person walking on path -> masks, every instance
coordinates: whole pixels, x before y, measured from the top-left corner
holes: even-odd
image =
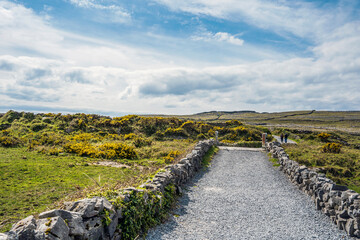
[[[284,138],[285,136],[285,143],[287,143],[288,135],[288,133],[285,133]]]
[[[283,143],[284,136],[282,132],[280,136],[281,143]]]

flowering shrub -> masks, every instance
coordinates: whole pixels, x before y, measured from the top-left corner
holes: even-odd
[[[188,133],[182,128],[169,128],[165,130],[164,134],[167,136],[173,136],[188,137]]]
[[[20,143],[19,139],[16,138],[11,136],[0,136],[0,145],[4,147],[15,147],[19,145]]]
[[[179,127],[185,129],[189,131],[191,131],[195,129],[196,127],[196,123],[195,125],[194,121],[187,121],[185,122]]]
[[[66,143],[63,147],[64,151],[70,153],[75,153],[79,155],[80,156],[96,157],[97,152],[95,148],[90,144],[86,142],[74,142],[73,141]]]
[[[179,151],[175,150],[176,151],[170,151],[167,156],[164,157],[165,163],[167,163],[168,164],[173,162],[175,158],[181,154]]]
[[[331,135],[327,133],[321,132],[323,133],[318,134],[317,137],[323,142],[328,142],[328,138],[329,139]]]
[[[101,157],[109,159],[119,158],[120,159],[135,159],[137,156],[136,152],[135,152],[133,147],[127,145],[122,143],[106,143],[104,144],[99,146],[98,151],[97,157]]]
[[[342,145],[337,143],[328,143],[321,147],[322,152],[327,153],[340,153]]]
[[[65,152],[78,154],[80,156],[85,156],[93,158],[119,159],[136,159],[137,155],[133,147],[127,145],[122,143],[106,143],[99,146],[95,147],[90,144],[86,142],[69,142],[63,146]]]
[[[236,120],[230,120],[225,122],[227,126],[239,126],[243,125],[240,121]]]
[[[136,134],[132,133],[128,134],[126,134],[124,135],[124,139],[127,140],[135,139],[137,136]]]

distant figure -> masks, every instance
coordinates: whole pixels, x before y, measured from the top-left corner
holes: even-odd
[[[280,136],[281,143],[283,143],[284,136],[282,132]]]
[[[284,135],[285,139],[285,143],[287,143],[288,135],[288,133],[285,133],[285,137]]]

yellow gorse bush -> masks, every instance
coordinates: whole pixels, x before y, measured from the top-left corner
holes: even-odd
[[[14,147],[18,145],[19,144],[19,140],[17,138],[10,136],[0,136],[0,145],[4,147]]]
[[[321,132],[323,133],[318,134],[317,137],[320,138],[321,141],[323,142],[327,142],[331,135],[327,133]]]
[[[181,154],[180,151],[174,150],[176,151],[170,151],[167,156],[164,157],[165,163],[167,163],[168,164],[173,162],[175,158]]]
[[[327,153],[340,153],[342,145],[338,143],[328,143],[321,147],[322,152]]]
[[[230,120],[225,122],[227,126],[235,126],[233,125],[237,126],[244,125],[238,120]]]
[[[71,141],[73,142],[69,142],[63,146],[64,151],[70,153],[74,153],[80,156],[85,156],[93,158],[119,159],[136,159],[137,155],[133,147],[127,145],[122,143],[107,143],[100,145],[96,147],[87,142],[75,142]]]

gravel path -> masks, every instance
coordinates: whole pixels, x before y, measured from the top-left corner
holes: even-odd
[[[146,239],[180,240],[237,239],[322,239],[350,239],[344,231],[340,231],[326,216],[315,210],[315,206],[308,197],[288,181],[284,174],[273,167],[265,153],[258,151],[253,151],[224,148],[216,155],[210,168],[197,175],[192,182],[188,184],[187,189],[179,201],[179,207],[174,211],[174,215],[170,220],[154,229],[150,230]]]
[[[273,136],[276,140],[276,141],[281,143],[281,139],[280,136],[273,135]],[[287,139],[287,143],[296,144],[298,144],[296,142],[290,139]]]

